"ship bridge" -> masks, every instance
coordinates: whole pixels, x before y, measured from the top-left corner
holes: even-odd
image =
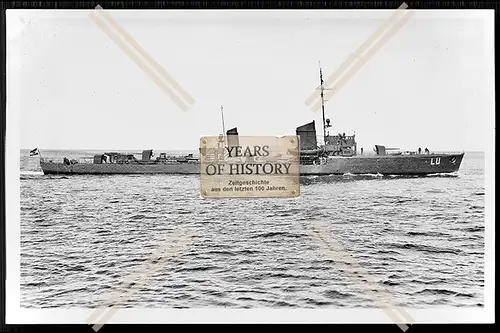
[[[357,144],[355,139],[355,135],[345,135],[345,133],[340,133],[337,135],[328,135],[323,138],[317,135],[315,127],[315,121],[303,125],[296,128],[296,135],[299,136],[301,154],[311,152],[316,152],[320,151],[324,154],[329,155],[352,156],[357,154]]]

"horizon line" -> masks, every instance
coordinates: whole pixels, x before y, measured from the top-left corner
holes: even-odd
[[[20,150],[27,150],[29,151],[37,148],[38,150],[53,151],[106,151],[110,152],[115,151],[142,151],[151,149],[154,151],[168,150],[175,151],[198,151],[198,149],[188,148],[175,148],[177,149],[172,148],[160,149],[148,148],[126,149],[120,148],[122,149],[100,148],[40,148],[36,147],[34,148],[20,148]],[[485,153],[485,150],[477,150],[455,149],[436,149],[430,151],[443,152],[463,152],[476,153],[478,152]],[[402,151],[407,151],[406,149]]]

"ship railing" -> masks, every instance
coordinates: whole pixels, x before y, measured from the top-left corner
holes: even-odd
[[[464,152],[462,151],[430,151],[429,155],[436,154],[461,154]],[[421,153],[424,154],[426,153]]]
[[[67,158],[71,163],[86,164],[93,164],[94,162],[94,158],[92,157],[87,157],[73,158],[67,157]],[[64,157],[44,157],[40,159],[42,162],[57,163],[64,163]]]
[[[317,146],[324,146],[325,144],[325,140],[323,136],[321,135],[316,135],[316,142]],[[353,135],[347,135],[346,133],[345,139],[348,145],[353,145],[355,144]],[[314,137],[312,136],[306,136],[301,139],[304,141],[309,141]],[[338,135],[339,134],[333,134],[335,135],[329,134],[331,135],[327,135],[327,137],[334,137]],[[329,143],[332,144],[332,142]]]
[[[428,155],[447,155],[456,154],[460,154],[463,152],[457,151],[432,151],[428,152],[422,151],[419,153],[418,151],[404,150],[400,150],[398,151],[390,152],[386,152],[386,155],[413,155],[417,156]],[[367,154],[366,150],[364,154]],[[376,152],[375,155],[377,155]]]

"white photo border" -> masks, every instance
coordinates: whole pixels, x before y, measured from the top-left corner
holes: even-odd
[[[20,307],[20,114],[21,110],[17,107],[22,96],[21,90],[10,82],[14,74],[9,69],[9,63],[12,59],[9,55],[8,45],[6,45],[6,90],[7,94],[6,117],[6,198],[6,324],[87,324],[87,319],[95,309],[29,309]],[[341,308],[335,309],[215,309],[158,309],[134,308],[132,309],[119,309],[107,324],[142,323],[293,323],[382,323],[393,324],[392,320],[380,309]],[[444,307],[425,309],[403,308],[415,319],[415,324],[422,323],[494,323],[495,265],[495,153],[494,138],[495,110],[491,109],[489,125],[492,127],[486,129],[491,138],[485,151],[485,263],[484,308],[458,308]],[[494,10],[472,10],[470,14],[482,17],[484,21],[484,28],[486,48],[485,53],[489,57],[489,61],[494,62]],[[6,10],[7,34],[11,18],[22,14],[25,10]],[[450,15],[460,15],[470,10],[452,10]],[[490,77],[494,96],[494,71]]]

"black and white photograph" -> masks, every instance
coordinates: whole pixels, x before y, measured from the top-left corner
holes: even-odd
[[[395,324],[405,332],[412,323],[494,323],[494,165],[495,161],[494,10],[419,10],[403,2],[389,10],[114,10],[102,5],[87,10],[13,9],[6,10],[6,261],[6,324],[90,324],[97,331],[106,324],[127,323],[275,322],[380,323]],[[204,187],[199,176],[208,170],[202,162],[204,137],[212,137],[253,161],[233,170],[221,188]],[[271,183],[291,166],[268,163],[271,182],[258,177],[266,146],[245,146],[243,137],[289,137],[295,146],[298,174],[292,190],[285,181]]]

